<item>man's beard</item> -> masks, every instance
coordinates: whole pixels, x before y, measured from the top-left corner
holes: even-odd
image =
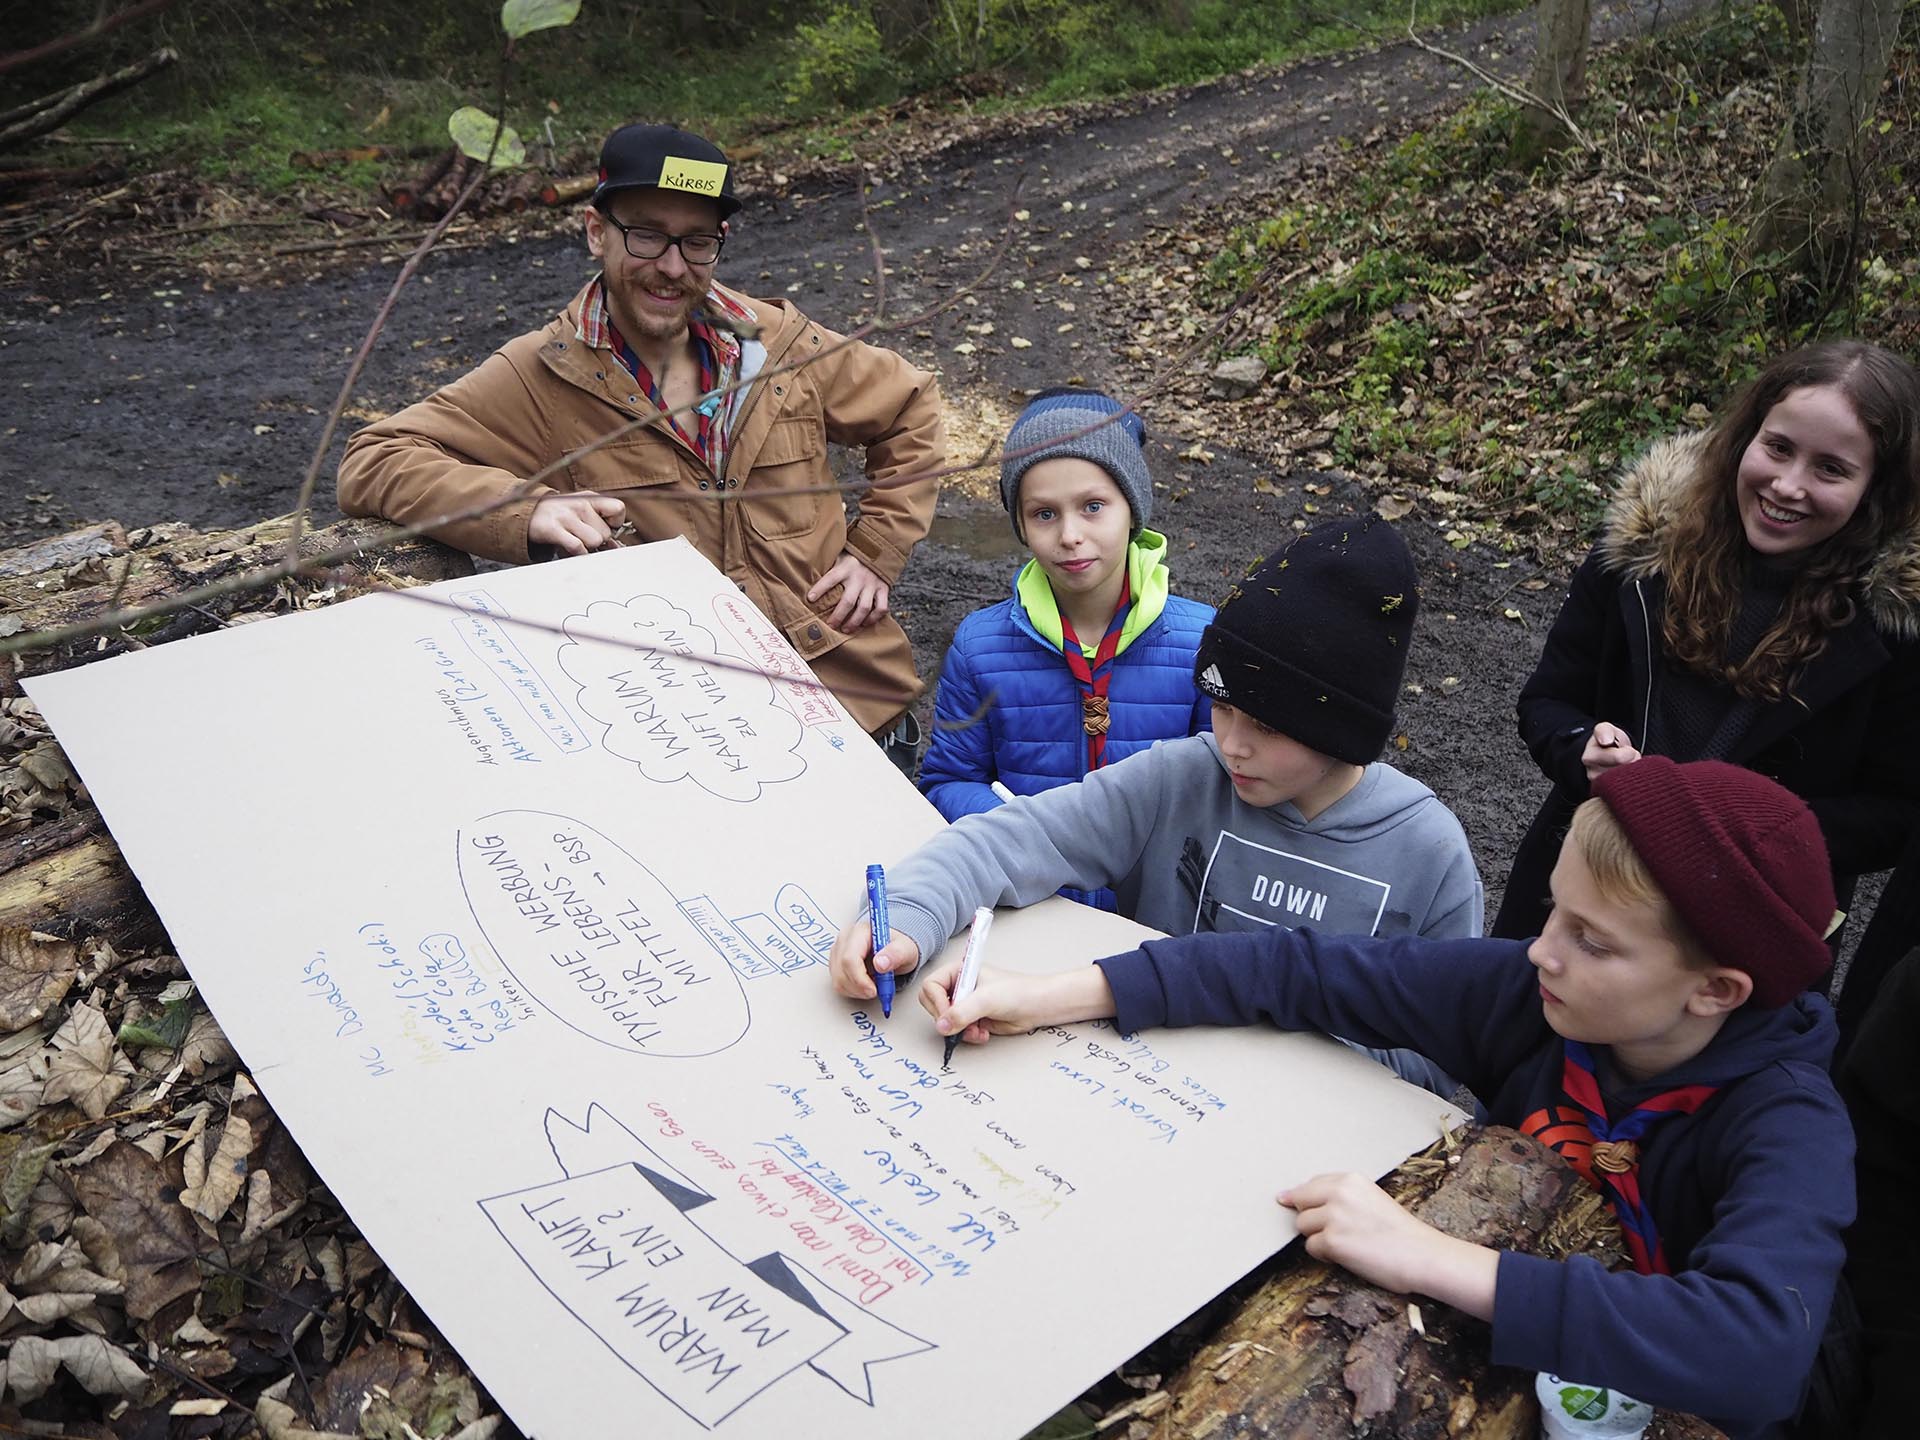
[[[704,287],[683,287],[684,301],[672,314],[662,313],[635,295],[642,288],[638,281],[610,282],[608,287],[623,330],[632,339],[663,341],[675,339],[686,332],[690,318],[705,294]]]

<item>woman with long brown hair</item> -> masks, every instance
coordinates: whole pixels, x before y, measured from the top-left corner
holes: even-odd
[[[1536,935],[1544,921],[1548,876],[1571,813],[1601,771],[1655,753],[1681,761],[1720,758],[1769,775],[1807,800],[1821,823],[1844,905],[1855,875],[1892,865],[1920,814],[1920,378],[1906,361],[1873,344],[1837,340],[1779,357],[1737,395],[1710,431],[1660,441],[1628,469],[1608,510],[1601,539],[1577,573],[1518,706],[1521,736],[1553,786],[1516,853],[1493,933],[1513,938]]]

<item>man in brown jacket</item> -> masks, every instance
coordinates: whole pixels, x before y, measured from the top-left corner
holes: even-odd
[[[549,326],[511,341],[468,375],[353,436],[337,477],[342,511],[429,526],[436,538],[479,556],[519,563],[545,552],[574,556],[607,544],[624,522],[639,541],[684,536],[749,595],[854,717],[909,771],[915,733],[908,707],[921,691],[906,634],[888,612],[888,594],[932,520],[938,482],[926,477],[944,462],[945,439],[937,381],[892,352],[828,332],[782,300],[753,299],[714,284],[713,275],[737,201],[726,156],[708,141],[668,126],[628,125],[607,138],[586,225],[588,248],[604,268]],[[864,447],[869,488],[851,526],[826,459],[828,441]],[[529,477],[632,420],[646,422],[527,487]]]

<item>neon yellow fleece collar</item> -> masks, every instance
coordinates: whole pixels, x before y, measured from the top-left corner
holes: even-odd
[[[1129,590],[1134,598],[1123,626],[1116,654],[1122,652],[1162,614],[1169,592],[1169,574],[1165,561],[1167,542],[1163,535],[1145,528],[1130,543],[1128,553]],[[1037,559],[1030,559],[1017,576],[1015,593],[1035,630],[1056,649],[1063,643],[1064,634],[1056,600],[1047,577]],[[1100,634],[1080,646],[1090,660],[1099,648]]]

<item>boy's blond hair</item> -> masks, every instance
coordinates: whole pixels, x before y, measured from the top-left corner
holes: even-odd
[[[1634,848],[1624,828],[1602,799],[1590,798],[1576,808],[1568,833],[1569,840],[1588,869],[1602,897],[1615,904],[1644,906],[1653,910],[1663,929],[1678,945],[1687,964],[1700,968],[1715,963]]]

